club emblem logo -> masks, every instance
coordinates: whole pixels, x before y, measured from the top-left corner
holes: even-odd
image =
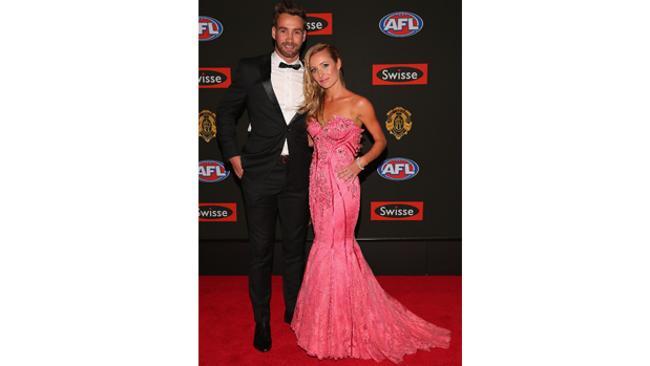
[[[199,114],[199,136],[202,137],[205,142],[208,143],[214,138],[216,137],[217,130],[216,121],[216,114],[208,110],[202,110]]]
[[[397,107],[387,112],[387,119],[385,125],[390,134],[392,134],[398,141],[411,130],[413,123],[411,117],[411,112],[406,109],[402,107]]]

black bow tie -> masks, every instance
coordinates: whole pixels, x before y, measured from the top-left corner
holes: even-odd
[[[301,64],[300,63],[291,65],[287,64],[283,62],[280,62],[279,67],[280,68],[291,68],[295,70],[299,70],[301,68]]]

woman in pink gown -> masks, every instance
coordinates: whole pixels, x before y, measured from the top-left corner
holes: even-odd
[[[291,326],[297,337],[297,342],[308,354],[320,358],[353,358],[381,360],[388,359],[396,363],[400,362],[405,354],[434,347],[449,348],[450,332],[446,329],[438,327],[416,316],[382,289],[364,258],[353,234],[358,218],[360,198],[359,172],[380,154],[386,145],[386,140],[370,101],[346,89],[340,74],[341,60],[336,49],[332,45],[316,44],[309,49],[305,57],[305,105],[302,111],[308,113],[307,129],[310,142],[314,149],[310,175],[310,209],[314,232],[314,241],[308,259]],[[364,126],[374,138],[374,144],[365,155],[355,158],[359,150],[361,135]]]

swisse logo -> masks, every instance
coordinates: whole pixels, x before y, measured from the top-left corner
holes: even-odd
[[[428,64],[373,64],[372,69],[372,85],[426,85],[428,82]]]
[[[199,26],[198,33],[200,41],[209,41],[217,38],[221,36],[223,32],[223,27],[222,23],[215,19],[210,17],[204,16],[199,16]]]
[[[382,201],[380,202],[371,202],[371,221],[423,221],[423,201]]]
[[[414,13],[405,11],[398,11],[385,15],[379,22],[379,28],[381,32],[390,37],[402,38],[414,35],[422,30],[423,26],[423,21],[421,17]]]
[[[203,160],[199,162],[199,181],[206,183],[214,183],[219,182],[225,179],[230,175],[230,171],[226,169],[225,165],[221,161],[211,160]]]
[[[199,203],[199,222],[236,222],[237,220],[236,203]]]
[[[377,169],[379,175],[386,179],[396,181],[402,181],[411,179],[417,175],[419,171],[419,167],[417,163],[410,159],[399,157],[384,160],[384,161]]]
[[[199,88],[228,88],[231,83],[231,69],[227,67],[199,67]]]
[[[333,35],[332,13],[307,13],[307,20],[305,24],[307,31],[308,35]]]

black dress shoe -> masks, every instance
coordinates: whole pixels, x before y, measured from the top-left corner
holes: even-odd
[[[271,342],[270,325],[267,321],[263,323],[256,323],[254,338],[254,347],[258,350],[262,352],[268,352],[271,348]]]

